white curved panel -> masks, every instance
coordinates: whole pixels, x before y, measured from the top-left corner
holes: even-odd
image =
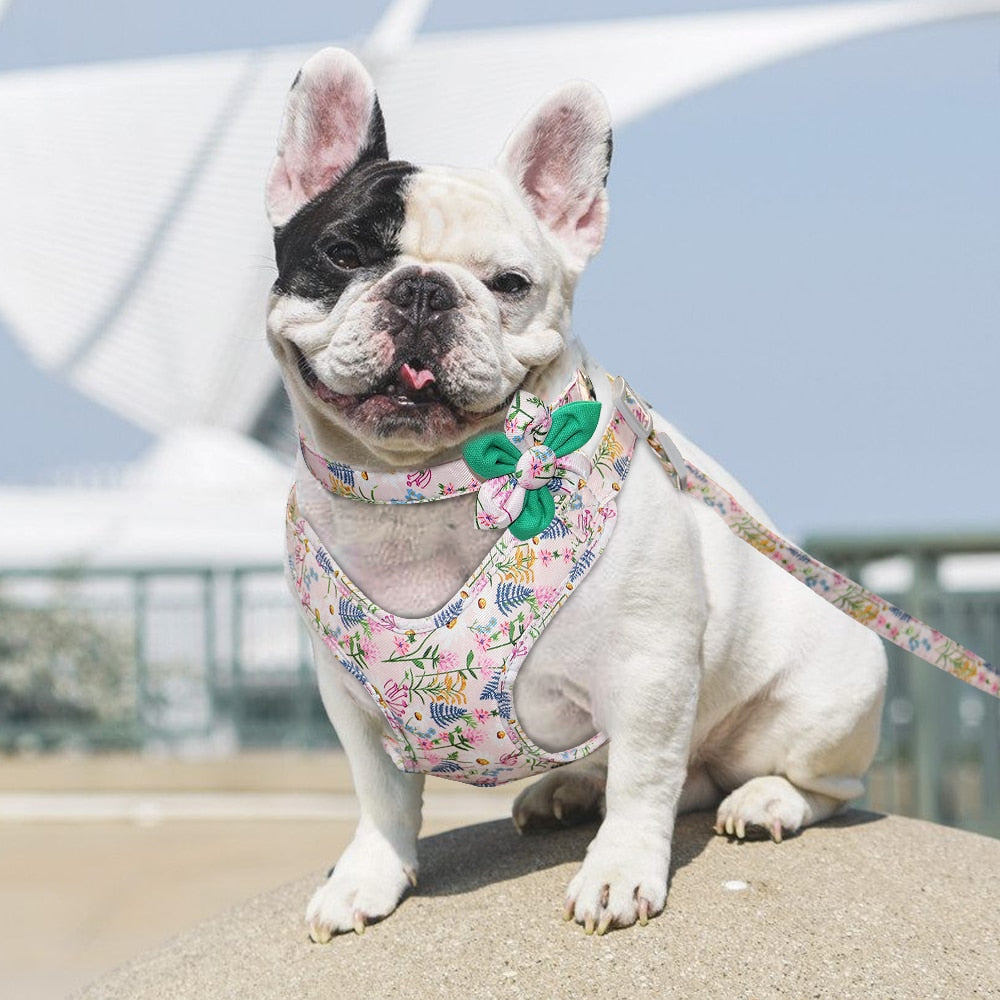
[[[183,424],[206,423],[248,430],[276,377],[263,341],[263,309],[273,270],[261,193],[287,86],[315,46],[5,74],[0,77],[0,313],[33,357],[134,422],[157,433]],[[382,43],[375,65],[393,154],[420,161],[486,165],[496,156],[509,129],[545,92],[570,78],[589,77],[605,91],[619,125],[668,101],[769,62],[858,36],[908,25],[1000,11],[1000,0],[885,0],[872,3],[837,4],[420,36],[407,49]],[[412,18],[384,36],[390,41],[413,28]]]
[[[280,531],[260,531],[284,505],[293,471],[259,444],[237,433],[215,428],[181,428],[165,435],[129,472],[128,478],[119,487],[99,489],[0,487],[0,503],[6,515],[0,522],[0,551],[4,567],[37,568],[71,566],[280,565],[284,541]]]
[[[224,101],[244,57],[217,56],[192,60],[185,73],[178,74],[174,59],[0,75],[0,115],[4,138],[0,150],[0,309],[35,358],[47,366],[58,366],[100,318],[118,292],[127,269],[137,262]]]

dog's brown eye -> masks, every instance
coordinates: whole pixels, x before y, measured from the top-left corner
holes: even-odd
[[[494,292],[506,295],[523,295],[531,288],[531,282],[527,277],[518,271],[506,271],[498,274],[488,283],[488,287]]]
[[[328,261],[338,268],[345,270],[353,270],[362,266],[362,261],[356,246],[346,242],[336,242],[320,249]]]

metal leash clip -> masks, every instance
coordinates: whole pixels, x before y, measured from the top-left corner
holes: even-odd
[[[613,380],[615,405],[627,423],[639,438],[646,440],[664,463],[671,467],[677,488],[682,492],[687,492],[686,463],[678,447],[666,433],[655,429],[650,405],[632,389],[622,376],[615,376]]]

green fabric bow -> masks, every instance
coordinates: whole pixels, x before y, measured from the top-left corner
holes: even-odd
[[[551,412],[551,425],[542,443],[553,451],[556,458],[564,456],[584,445],[594,433],[600,418],[601,403],[594,401],[577,401],[559,407]],[[474,474],[484,481],[484,488],[489,480],[501,479],[508,480],[514,476],[523,451],[503,433],[495,432],[472,439],[466,445],[463,452],[465,461]],[[543,532],[555,517],[554,497],[548,488],[543,486],[531,488],[518,487],[523,493],[523,508],[510,525],[511,534],[523,541]]]

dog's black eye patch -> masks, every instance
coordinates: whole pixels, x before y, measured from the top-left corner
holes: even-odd
[[[278,277],[274,285],[275,291],[323,301],[331,307],[354,278],[373,269],[387,270],[399,255],[398,236],[405,219],[405,188],[407,180],[418,168],[408,162],[375,160],[360,164],[345,175],[335,187],[323,193],[305,206],[284,226],[274,232]]]

